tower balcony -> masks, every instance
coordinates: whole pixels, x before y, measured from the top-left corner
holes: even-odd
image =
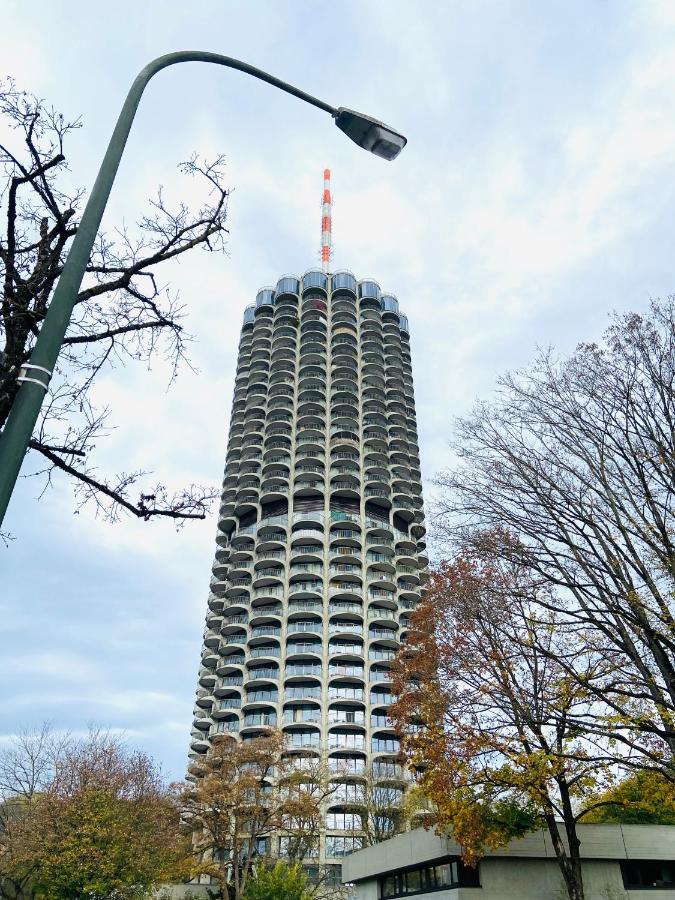
[[[365,735],[353,731],[348,729],[331,728],[328,735],[328,749],[332,751],[335,750],[348,750],[365,752],[367,747]]]
[[[313,662],[316,657],[322,657],[322,644],[321,640],[311,642],[306,640],[297,640],[293,641],[288,641],[286,647],[286,662],[300,663],[302,661]]]
[[[363,643],[360,641],[347,642],[347,641],[332,640],[329,644],[329,659],[331,662],[348,664],[349,662],[363,661],[364,653]]]
[[[195,703],[200,708],[209,711],[214,703],[214,696],[210,689],[204,688],[200,688],[197,692]]]
[[[240,669],[244,664],[244,658],[243,648],[239,647],[235,647],[231,652],[227,653],[223,652],[219,658],[216,668],[216,672],[219,677],[229,676],[235,674],[241,674]]]
[[[369,645],[372,647],[381,647],[388,648],[394,651],[399,647],[398,630],[397,626],[389,627],[385,627],[380,624],[369,626],[368,635]]]
[[[210,629],[206,629],[203,634],[203,644],[208,648],[217,650],[220,644],[220,634],[215,632]]]
[[[274,560],[264,559],[256,562],[256,568],[253,574],[253,585],[256,590],[265,587],[283,587],[282,583],[285,573],[285,568],[283,564],[276,564]]]
[[[323,601],[320,599],[292,599],[289,603],[289,618],[302,613],[307,612],[321,616],[323,609]]]
[[[208,607],[211,612],[218,613],[222,612],[225,602],[223,597],[217,596],[211,593],[208,599]]]
[[[222,719],[214,723],[210,731],[210,736],[221,734],[235,734],[239,732],[240,728],[240,722],[238,717],[234,718],[230,717],[231,718]]]
[[[253,592],[253,596],[256,601],[261,600],[266,601],[271,600],[282,599],[284,595],[283,587],[277,584],[268,584],[258,588]]]
[[[360,578],[357,580],[349,581],[345,580],[337,582],[331,582],[329,589],[329,597],[332,599],[344,598],[346,600],[361,599],[363,590]]]
[[[395,609],[389,608],[384,608],[381,606],[375,606],[371,605],[368,609],[368,618],[369,622],[376,622],[397,621],[398,614]]]
[[[217,702],[214,706],[214,714],[221,713],[230,712],[233,710],[240,710],[242,701],[240,695],[234,696],[235,695],[223,698],[217,701]]]
[[[332,274],[331,287],[334,301],[337,296],[347,295],[356,299],[358,288],[357,281],[353,273],[348,270],[341,270]]]
[[[332,600],[329,604],[330,627],[338,624],[340,620],[334,618],[338,615],[348,616],[350,617],[341,621],[357,625],[360,627],[363,621],[363,603],[350,600]]]
[[[209,742],[206,736],[198,732],[192,734],[190,744],[191,749],[196,753],[202,755],[206,753],[210,746]]]
[[[328,276],[322,271],[313,269],[308,271],[303,275],[302,282],[302,286],[303,294],[310,290],[320,291],[322,295],[328,296]]]
[[[390,669],[380,666],[380,664],[376,664],[371,667],[369,674],[369,682],[392,683],[393,677]]]
[[[359,731],[365,728],[366,722],[365,712],[361,709],[337,704],[333,704],[329,709],[328,714],[328,721],[329,725],[338,725],[346,731],[351,730]]]
[[[329,685],[336,680],[345,683],[363,685],[365,680],[365,670],[363,665],[358,665],[351,663],[335,663],[331,662],[329,665],[328,675],[329,679]]]
[[[279,681],[279,671],[278,666],[264,666],[262,667],[250,667],[246,673],[245,678],[245,683],[247,687],[254,686],[258,686],[271,681]]]
[[[269,707],[272,704],[278,704],[278,690],[276,686],[259,684],[261,685],[248,687],[243,702],[242,709],[247,710],[253,708]]]
[[[198,682],[201,687],[209,689],[214,687],[217,679],[215,669],[210,667],[202,667],[199,672],[198,678]]]
[[[252,627],[265,624],[276,624],[276,620],[281,618],[283,613],[281,604],[268,605],[256,606],[251,608],[251,616],[250,623]],[[266,621],[271,619],[271,621]]]
[[[245,647],[247,640],[247,636],[245,632],[235,632],[222,637],[220,646],[223,648],[230,648],[243,649]]]
[[[331,613],[331,618],[329,624],[329,633],[330,637],[339,636],[362,635],[363,623],[362,614],[350,613],[350,618],[343,618],[337,619],[332,617],[336,614]],[[337,615],[346,615],[342,608]],[[357,614],[360,617],[356,618]]]
[[[322,673],[322,667],[320,663],[312,662],[294,662],[286,664],[285,671],[286,682],[310,677],[320,680]]]
[[[395,592],[397,587],[395,574],[391,565],[387,567],[391,571],[381,571],[378,566],[387,564],[376,564],[378,568],[370,567],[367,574],[367,585],[369,589],[368,594],[369,599],[380,599],[393,602],[395,599]]]
[[[289,584],[288,591],[288,599],[313,599],[322,597],[323,593],[323,583],[320,579],[313,581],[301,581]]]
[[[287,634],[291,635],[296,634],[321,634],[323,630],[323,625],[319,614],[316,618],[313,614],[310,618],[306,617],[290,619],[287,624]],[[298,614],[301,612],[295,608]]]
[[[315,705],[294,702],[294,703],[284,705],[283,720],[284,726],[291,725],[302,725],[306,724],[319,726],[321,722],[321,709]]]
[[[298,296],[300,292],[300,281],[295,275],[286,275],[281,277],[277,282],[274,294],[274,304],[277,305],[283,300],[287,298],[293,299],[297,302]]]
[[[246,712],[241,723],[241,732],[249,731],[265,731],[271,728],[275,728],[277,724],[277,713],[273,710],[268,711],[256,711]]]
[[[243,683],[243,676],[241,672],[237,672],[237,674],[224,675],[219,677],[213,690],[215,698],[233,694],[231,689],[241,687]]]
[[[297,682],[285,688],[285,700],[310,700],[319,703],[321,699],[321,686],[314,683],[305,684],[300,682]]]

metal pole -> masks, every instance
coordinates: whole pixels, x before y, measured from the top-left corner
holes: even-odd
[[[335,116],[338,112],[334,107],[251,65],[220,54],[198,51],[180,51],[158,57],[143,68],[134,81],[122,108],[76,234],[35,345],[29,362],[23,366],[17,380],[21,383],[0,438],[0,526],[4,518],[61,347],[75,305],[82,280],[141,96],[147,84],[154,74],[167,67],[181,62],[208,62],[236,69],[251,75],[301,99]]]

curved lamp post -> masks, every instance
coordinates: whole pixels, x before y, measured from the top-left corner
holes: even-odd
[[[68,326],[94,242],[141,97],[148,82],[158,71],[175,64],[185,62],[204,62],[217,64],[242,71],[274,86],[330,114],[339,128],[358,145],[385,159],[394,159],[406,145],[406,138],[373,118],[342,107],[336,108],[265,72],[244,62],[220,54],[198,51],[180,51],[158,57],[143,68],[134,81],[124,103],[96,179],[29,362],[23,365],[17,378],[20,386],[0,438],[0,525],[3,520],[10,499]]]

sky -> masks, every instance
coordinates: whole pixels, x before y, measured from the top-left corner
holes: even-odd
[[[158,183],[174,198],[195,199],[175,167],[192,152],[226,155],[230,194],[228,255],[197,252],[161,272],[188,307],[194,372],[185,369],[172,387],[162,361],[103,372],[96,386],[95,401],[111,407],[115,427],[95,448],[101,472],[142,468],[172,488],[187,483],[220,484],[224,462],[238,338],[244,306],[286,272],[300,274],[319,263],[322,172],[327,165],[333,172],[334,265],[374,279],[397,296],[410,321],[422,468],[427,496],[433,496],[433,476],[448,464],[453,418],[493,392],[499,373],[526,366],[539,347],[553,345],[561,355],[600,336],[612,311],[645,310],[651,298],[673,292],[673,235],[675,231],[675,4],[656,0],[551,0],[224,0],[93,3],[1,0],[0,70],[71,117],[83,116],[83,127],[70,141],[71,176],[78,185],[91,186],[120,106],[135,73],[153,57],[178,49],[207,49],[243,59],[332,103],[365,111],[407,134],[409,145],[394,163],[376,159],[346,139],[325,114],[238,72],[200,64],[178,65],[157,75],[145,93],[103,223],[104,230],[139,219]],[[93,724],[117,730],[157,759],[169,779],[184,776],[216,527],[215,515],[177,531],[169,521],[104,523],[86,509],[75,515],[71,485],[59,477],[40,500],[41,483],[22,478],[4,523],[16,538],[0,555],[0,741],[46,720],[77,734]]]

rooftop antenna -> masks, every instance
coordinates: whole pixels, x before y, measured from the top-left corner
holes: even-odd
[[[322,271],[328,274],[332,248],[332,201],[330,187],[330,178],[331,174],[330,169],[324,169],[324,185],[322,205],[321,257],[322,261]]]

